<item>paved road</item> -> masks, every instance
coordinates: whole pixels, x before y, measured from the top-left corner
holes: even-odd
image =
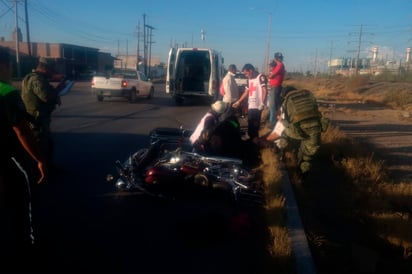
[[[200,104],[176,107],[173,100],[164,94],[161,86],[157,86],[155,98],[131,104],[122,99],[114,99],[97,102],[88,87],[88,83],[76,83],[71,92],[62,98],[63,105],[57,108],[53,116],[52,129],[54,133],[56,161],[63,169],[62,173],[55,175],[48,184],[33,187],[33,203],[34,219],[38,235],[39,248],[36,258],[39,271],[91,271],[171,272],[206,272],[210,273],[233,272],[259,272],[266,257],[264,242],[259,241],[256,235],[265,235],[264,226],[254,225],[261,216],[252,215],[251,226],[233,229],[233,216],[238,216],[233,207],[224,199],[200,195],[177,201],[162,201],[136,194],[118,196],[114,190],[113,186],[105,181],[106,174],[115,172],[113,162],[118,159],[124,159],[131,153],[148,144],[147,134],[153,128],[159,126],[177,127],[181,125],[188,128],[193,127],[209,106]]]

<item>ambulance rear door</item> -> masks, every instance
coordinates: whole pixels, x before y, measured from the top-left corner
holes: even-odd
[[[174,94],[175,92],[175,76],[176,52],[176,48],[171,48],[169,51],[167,67],[166,76],[166,85],[165,90],[167,94]]]

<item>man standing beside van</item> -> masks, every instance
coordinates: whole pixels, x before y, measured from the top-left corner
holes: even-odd
[[[222,101],[230,105],[236,101],[239,97],[239,89],[237,85],[234,77],[236,73],[237,70],[236,65],[232,64],[228,66],[228,71],[226,75],[223,79],[220,88],[220,93],[223,97]]]
[[[267,78],[264,74],[259,74],[255,69],[253,65],[249,64],[245,64],[242,70],[245,75],[249,80],[248,85],[244,92],[241,96],[232,106],[237,109],[244,99],[248,98],[248,133],[249,137],[252,141],[259,137],[259,131],[261,123],[261,114],[263,109],[266,104],[267,96]]]

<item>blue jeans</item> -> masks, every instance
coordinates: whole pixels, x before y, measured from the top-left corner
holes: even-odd
[[[268,102],[269,116],[269,120],[270,126],[274,127],[277,121],[277,114],[281,104],[281,98],[280,93],[281,95],[282,86],[277,86],[275,87],[270,87],[268,94]]]

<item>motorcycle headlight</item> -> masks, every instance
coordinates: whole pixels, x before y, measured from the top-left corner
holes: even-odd
[[[113,182],[114,178],[115,177],[111,174],[108,174],[106,177],[106,181],[109,182]]]
[[[175,164],[180,162],[181,161],[180,157],[176,156],[175,157],[171,157],[169,162],[172,164]]]
[[[126,187],[126,182],[121,178],[117,179],[117,180],[115,184],[116,188],[121,189],[125,189]]]

